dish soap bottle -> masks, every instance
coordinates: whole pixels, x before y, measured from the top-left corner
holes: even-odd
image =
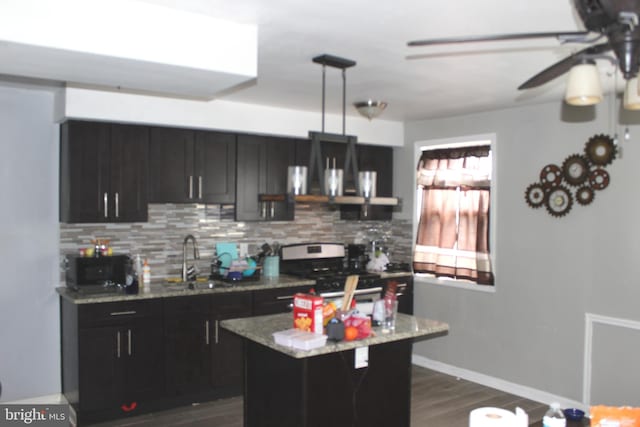
[[[543,427],[566,427],[566,420],[564,415],[561,409],[559,403],[553,402],[550,407],[543,417]]]

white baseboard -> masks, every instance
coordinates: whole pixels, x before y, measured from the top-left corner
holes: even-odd
[[[68,402],[62,393],[55,393],[53,394],[47,395],[17,400],[13,401],[3,402],[5,404],[67,404]]]
[[[463,379],[525,398],[531,400],[549,404],[553,402],[558,402],[563,408],[578,408],[588,412],[590,407],[580,402],[540,390],[507,381],[484,374],[450,365],[421,356],[414,354],[412,356],[412,363],[418,366],[430,369]]]

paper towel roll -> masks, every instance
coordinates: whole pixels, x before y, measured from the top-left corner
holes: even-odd
[[[518,408],[516,409],[516,413],[503,409],[491,407],[484,407],[471,410],[469,417],[469,427],[526,427],[528,424],[528,416],[522,409]]]

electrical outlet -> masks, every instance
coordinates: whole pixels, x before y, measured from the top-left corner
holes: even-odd
[[[368,366],[369,351],[368,346],[364,347],[359,347],[355,349],[355,369],[358,369],[363,368]]]

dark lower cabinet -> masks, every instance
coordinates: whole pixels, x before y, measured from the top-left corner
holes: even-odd
[[[82,423],[137,414],[145,411],[147,406],[152,404],[164,395],[162,303],[158,299],[137,302],[88,304],[76,305],[62,299],[61,304],[62,336],[62,390],[77,414],[78,421]]]
[[[243,353],[242,342],[240,338],[219,327],[219,322],[225,319],[251,316],[251,292],[235,293],[169,298],[165,300],[165,335],[164,339],[166,358],[166,370],[167,392],[169,396],[184,397],[191,397],[196,400],[211,397],[226,397],[240,394],[242,389],[243,371]]]
[[[210,356],[211,352],[210,315],[210,296],[190,296],[184,297],[169,298],[164,301],[165,325],[165,335],[164,339],[166,359],[166,374],[167,392],[168,396],[182,396],[209,391],[211,384],[211,370]]]
[[[253,315],[257,316],[262,315],[285,313],[293,310],[293,301],[295,293],[308,293],[313,286],[297,286],[299,287],[279,288],[262,290],[253,292]]]
[[[244,376],[244,361],[243,342],[240,337],[220,327],[220,321],[227,319],[247,317],[252,315],[252,296],[250,292],[238,292],[240,293],[216,294],[212,295],[211,325],[213,326],[211,360],[211,380],[212,386],[225,396],[229,396],[241,394]]]
[[[252,308],[252,292],[234,292],[228,293],[91,304],[75,304],[61,297],[62,390],[75,412],[80,425],[105,420],[125,417],[187,404],[242,394],[244,378],[243,339],[219,327],[220,320],[250,316]]]
[[[412,341],[407,340],[368,346],[368,367],[355,369],[354,350],[350,350],[299,359],[294,358],[252,341],[246,340],[246,373],[247,377],[244,401],[244,427],[315,427],[338,426],[365,427],[410,427],[411,386],[411,363]]]
[[[387,364],[403,363],[410,358],[410,346],[371,346],[370,367],[364,370],[353,370],[353,352],[346,352],[321,358],[294,360],[288,356],[263,352],[262,346],[257,345],[258,355],[245,365],[245,340],[219,326],[224,319],[288,312],[296,292],[309,292],[311,285],[245,292],[223,292],[205,295],[188,295],[177,297],[88,304],[76,304],[61,297],[62,390],[76,414],[79,425],[116,418],[121,418],[192,403],[242,394],[245,383],[251,387],[245,394],[253,402],[247,415],[251,425],[279,426],[324,425],[320,422],[301,423],[303,419],[325,420],[329,412],[322,410],[324,403],[333,405],[349,425],[383,425],[367,423],[385,419],[387,412],[399,417],[401,426],[404,413],[398,402],[402,400],[407,376],[381,379],[389,370],[381,368]],[[412,313],[411,276],[397,278],[401,312]],[[255,379],[244,378],[245,372],[251,372],[264,382],[256,400]],[[388,409],[380,410],[378,393],[392,395]],[[283,419],[276,421],[277,412],[271,411],[282,403],[298,409],[281,412]],[[381,380],[391,384],[394,391],[376,389],[377,385]],[[373,412],[363,411],[371,406]]]

